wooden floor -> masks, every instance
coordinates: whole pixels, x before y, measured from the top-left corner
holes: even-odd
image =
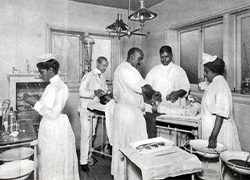
[[[79,169],[80,179],[83,180],[113,180],[113,178],[111,175],[111,157],[108,157],[95,153],[94,152],[93,156],[97,161],[93,166],[89,166],[89,170],[91,170],[87,173],[82,171],[80,165],[79,163]]]

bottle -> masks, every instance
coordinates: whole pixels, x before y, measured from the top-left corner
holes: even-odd
[[[10,110],[8,114],[8,128],[9,126],[8,130],[10,134],[11,133],[13,132],[13,124],[16,120],[16,116],[13,110],[13,107],[10,107]]]

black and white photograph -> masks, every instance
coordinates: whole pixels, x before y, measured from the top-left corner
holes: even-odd
[[[0,115],[0,180],[250,180],[250,87],[250,0],[34,0],[0,0]]]

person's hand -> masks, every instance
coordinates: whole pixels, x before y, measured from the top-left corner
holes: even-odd
[[[208,148],[216,148],[217,146],[217,138],[215,136],[211,135],[209,138]]]
[[[156,104],[152,104],[152,113],[157,113],[158,105]]]
[[[42,97],[41,96],[40,94],[35,94],[32,96],[36,98],[36,100],[38,100]]]
[[[202,99],[201,97],[194,95],[189,95],[188,98],[189,101],[192,102],[196,102],[201,103]]]
[[[152,99],[155,103],[156,102],[160,103],[162,100],[162,96],[160,92],[159,91],[155,91],[153,95],[152,94]]]
[[[166,96],[166,100],[169,101],[171,101],[173,103],[178,100],[179,95],[178,91],[172,91],[171,93]]]
[[[34,96],[27,93],[26,92],[23,96],[23,98],[25,101],[26,102],[32,105],[33,107],[38,100],[34,97]]]
[[[100,97],[106,94],[105,93],[103,90],[99,89],[98,90],[94,90],[94,92],[95,96]]]

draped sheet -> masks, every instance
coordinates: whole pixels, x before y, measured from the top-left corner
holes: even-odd
[[[174,177],[182,175],[187,174],[195,173],[201,171],[202,165],[201,161],[199,160],[197,156],[189,153],[183,150],[176,146],[173,146],[172,148],[164,150],[165,151],[159,151],[154,153],[140,154],[130,147],[121,149],[120,150],[123,154],[135,164],[139,167],[142,173],[142,178],[143,180],[147,180],[164,179],[168,177]]]

